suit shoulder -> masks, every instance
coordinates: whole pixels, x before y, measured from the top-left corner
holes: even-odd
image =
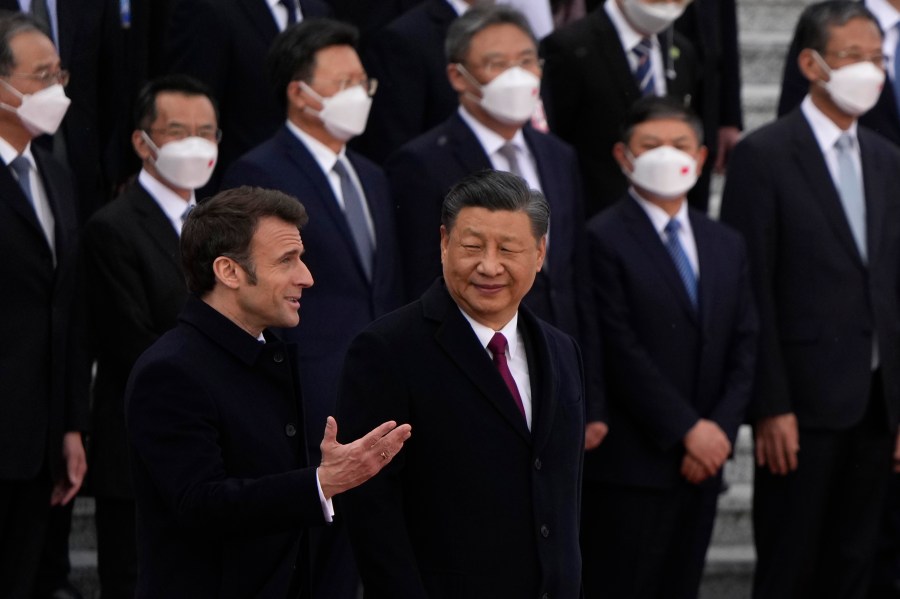
[[[860,145],[868,155],[878,156],[882,160],[896,164],[900,163],[900,149],[888,139],[876,131],[861,125],[858,129],[858,136],[860,140]]]
[[[589,219],[586,226],[589,233],[602,238],[617,234],[622,230],[622,225],[625,219],[626,202],[633,201],[626,196],[610,206],[604,209]]]
[[[733,248],[738,249],[743,248],[744,244],[743,236],[735,229],[729,225],[720,221],[714,220],[702,212],[691,207],[689,210],[691,225],[696,231],[698,235],[703,235],[708,237],[721,247]]]
[[[576,47],[580,46],[590,39],[593,34],[592,29],[598,20],[597,16],[589,15],[564,26],[556,30],[542,40],[541,45],[542,50],[572,51]]]

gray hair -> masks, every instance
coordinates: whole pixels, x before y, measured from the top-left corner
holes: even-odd
[[[548,232],[551,207],[541,192],[530,188],[522,178],[507,172],[487,169],[477,172],[466,177],[454,185],[447,194],[442,205],[441,222],[448,233],[452,230],[459,214],[466,207],[481,207],[493,212],[498,211],[522,211],[529,217],[534,238],[539,239]]]
[[[854,18],[861,18],[871,21],[883,36],[883,33],[877,19],[871,11],[861,2],[845,0],[828,0],[807,6],[801,15],[797,25],[795,36],[799,41],[800,49],[808,48],[816,51],[821,54],[825,52],[830,36],[830,28],[842,26]]]
[[[34,31],[45,35],[49,35],[34,19],[25,13],[2,10],[0,14],[0,75],[9,75],[15,66],[15,58],[10,43],[15,36],[21,33]]]
[[[510,24],[520,29],[537,45],[537,40],[526,17],[516,9],[503,5],[478,4],[469,9],[466,13],[453,21],[448,30],[445,42],[445,53],[449,63],[460,63],[464,62],[468,54],[472,38],[483,30],[491,26],[505,24]]]

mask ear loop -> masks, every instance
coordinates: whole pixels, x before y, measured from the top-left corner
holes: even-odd
[[[459,63],[455,63],[455,66],[458,72],[481,92],[484,86],[476,80],[472,74],[467,70],[463,64]],[[481,101],[482,97],[477,96],[466,90],[465,94],[472,99],[479,102]]]
[[[28,94],[24,94],[18,90],[6,81],[0,77],[0,83],[9,91],[15,95],[22,101]],[[0,108],[7,110],[13,113],[17,113],[17,107],[15,107],[3,102],[0,102]]]

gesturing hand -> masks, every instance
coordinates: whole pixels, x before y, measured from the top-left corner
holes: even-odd
[[[345,445],[337,442],[337,421],[330,415],[327,419],[323,440],[320,445],[322,460],[318,471],[319,481],[326,499],[362,484],[380,471],[402,449],[403,445],[411,436],[411,426],[407,424],[399,425],[393,421],[386,422],[377,427],[362,438]]]

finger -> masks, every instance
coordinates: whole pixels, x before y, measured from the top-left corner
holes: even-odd
[[[766,457],[766,453],[765,440],[758,436],[755,443],[755,452],[756,462],[758,467],[764,467],[767,462]]]
[[[796,470],[798,466],[798,447],[792,447],[786,450],[786,462],[787,470],[785,474]]]
[[[720,174],[725,171],[726,159],[727,150],[723,148],[717,153],[717,155],[714,167],[715,171]]]
[[[381,438],[381,440],[375,443],[374,449],[385,449],[391,452],[391,454],[396,455],[411,436],[411,426],[407,423],[396,427]]]
[[[60,505],[67,505],[77,494],[80,488],[80,484],[76,485],[71,485],[67,487],[63,496],[60,501]]]
[[[337,434],[337,425],[336,420],[331,416],[327,416],[326,423],[322,441],[322,445],[329,444],[336,444],[337,442],[336,438]]]

